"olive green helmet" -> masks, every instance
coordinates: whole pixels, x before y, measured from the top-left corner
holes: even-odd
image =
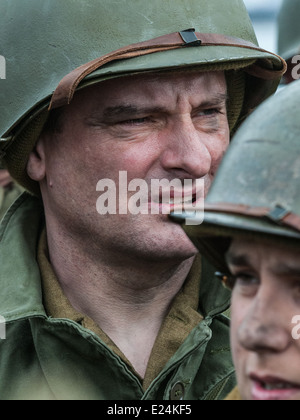
[[[112,78],[126,76],[144,72],[170,71],[175,69],[196,68],[200,71],[219,70],[240,73],[244,69],[243,89],[230,97],[232,102],[229,112],[236,114],[235,108],[240,109],[231,125],[232,129],[261,102],[276,91],[280,79],[285,70],[286,63],[276,55],[260,49],[248,14],[242,0],[126,0],[32,0],[28,1],[12,0],[2,0],[0,4],[0,54],[6,59],[6,80],[1,80],[0,99],[1,106],[0,119],[0,152],[5,163],[14,178],[32,192],[36,187],[26,174],[26,166],[29,154],[39,136],[51,110],[67,105],[71,101],[75,91],[86,86]],[[231,89],[236,92],[241,84],[241,78],[232,77]],[[238,106],[236,100],[241,102]]]
[[[221,270],[225,270],[224,253],[228,242],[225,238],[231,238],[237,236],[260,238],[300,245],[300,126],[299,109],[300,81],[297,81],[267,101],[256,110],[242,126],[237,133],[221,165],[206,201],[204,223],[196,227],[188,226],[184,228],[196,245],[214,262],[215,266]],[[180,220],[184,219],[183,215]]]

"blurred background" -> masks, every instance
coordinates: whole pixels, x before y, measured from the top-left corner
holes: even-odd
[[[275,52],[277,52],[277,17],[283,0],[243,0],[248,10],[254,25],[259,43],[262,48]]]

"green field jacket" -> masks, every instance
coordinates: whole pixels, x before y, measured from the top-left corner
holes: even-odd
[[[6,212],[13,203],[17,198],[23,191],[23,189],[17,185],[13,184],[15,185],[11,185],[6,188],[2,187],[0,187],[0,222]]]
[[[224,399],[236,384],[229,346],[229,319],[221,314],[229,307],[230,297],[228,293],[213,277],[201,282],[200,303],[199,311],[205,318],[191,333],[146,391],[124,361],[102,342],[96,334],[73,321],[66,319],[55,319],[47,316],[43,303],[40,271],[37,261],[37,247],[40,234],[44,226],[43,207],[39,200],[24,193],[12,206],[1,223],[0,232],[0,314],[0,376],[0,400],[168,400],[172,399],[197,400]]]

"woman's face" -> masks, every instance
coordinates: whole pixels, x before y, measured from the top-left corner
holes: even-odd
[[[234,239],[226,256],[233,278],[234,284],[232,302],[232,317],[231,340],[240,393],[244,400],[300,400],[300,257],[299,250],[287,246],[239,239]]]

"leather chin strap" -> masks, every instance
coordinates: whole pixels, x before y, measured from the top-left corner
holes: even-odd
[[[288,210],[280,205],[275,206],[273,209],[265,207],[254,207],[243,205],[234,204],[228,203],[217,203],[213,204],[207,203],[205,205],[205,212],[209,212],[226,214],[237,215],[255,218],[263,218],[268,220],[278,225],[288,227],[300,232],[300,216]]]
[[[78,86],[83,79],[103,66],[113,61],[127,59],[165,51],[179,49],[184,47],[219,46],[234,47],[253,50],[263,52],[270,54],[270,53],[247,41],[238,38],[217,34],[204,34],[198,33],[193,29],[189,29],[181,32],[177,32],[159,37],[148,41],[127,46],[105,55],[81,66],[71,72],[62,79],[55,91],[50,102],[49,111],[61,107],[70,103]],[[274,54],[274,57],[281,59],[283,70],[277,70],[265,69],[255,64],[245,69],[246,72],[261,79],[270,80],[275,80],[281,78],[286,71],[287,66],[284,60],[280,57]]]

